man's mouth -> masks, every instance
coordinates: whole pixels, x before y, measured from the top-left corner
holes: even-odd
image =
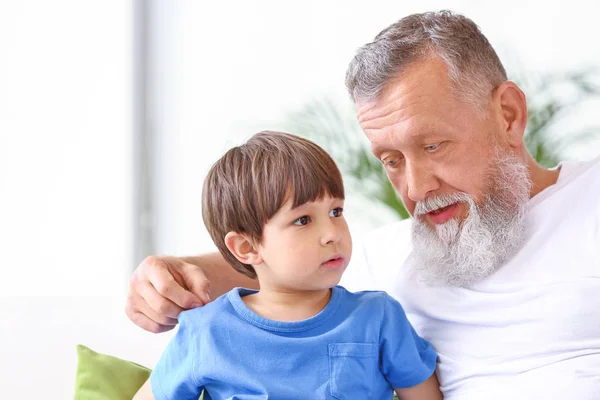
[[[430,221],[435,224],[443,224],[455,216],[456,211],[458,207],[458,203],[454,203],[445,207],[440,208],[427,213]]]
[[[436,215],[441,213],[442,212],[447,210],[452,206],[455,204],[451,204],[451,205],[431,211],[430,214]]]

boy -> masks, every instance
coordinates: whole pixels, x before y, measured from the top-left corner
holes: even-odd
[[[237,288],[201,308],[182,312],[179,317],[179,330],[166,349],[150,378],[134,399],[197,399],[204,388],[204,399],[391,399],[393,389],[402,400],[442,399],[434,372],[437,356],[429,343],[417,335],[408,321],[400,304],[383,292],[351,293],[337,285],[351,257],[352,245],[349,230],[343,215],[344,189],[340,172],[326,151],[309,141],[286,133],[262,132],[253,136],[246,144],[229,150],[211,169],[204,183],[203,196],[203,216],[205,224],[220,252],[236,270],[260,281],[260,291]]]

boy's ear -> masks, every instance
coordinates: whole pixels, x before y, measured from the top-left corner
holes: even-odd
[[[242,233],[234,232],[228,232],[224,238],[225,244],[231,253],[243,264],[256,265],[262,264],[263,260],[253,243],[249,240],[247,236]]]

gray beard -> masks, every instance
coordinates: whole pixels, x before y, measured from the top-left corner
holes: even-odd
[[[492,274],[521,247],[525,237],[524,218],[526,205],[529,199],[531,183],[527,166],[513,155],[496,156],[485,190],[486,194],[482,205],[477,205],[471,195],[464,193],[458,193],[431,197],[416,204],[412,229],[413,251],[409,261],[427,283],[437,285],[465,287]],[[456,217],[443,224],[437,225],[433,231],[419,216],[436,209],[456,203],[463,202],[469,206],[468,216],[462,223]]]

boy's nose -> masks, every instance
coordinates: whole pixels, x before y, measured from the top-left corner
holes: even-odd
[[[331,221],[329,221],[323,225],[321,239],[322,245],[326,245],[332,243],[336,243],[340,241],[341,237],[340,229]]]

